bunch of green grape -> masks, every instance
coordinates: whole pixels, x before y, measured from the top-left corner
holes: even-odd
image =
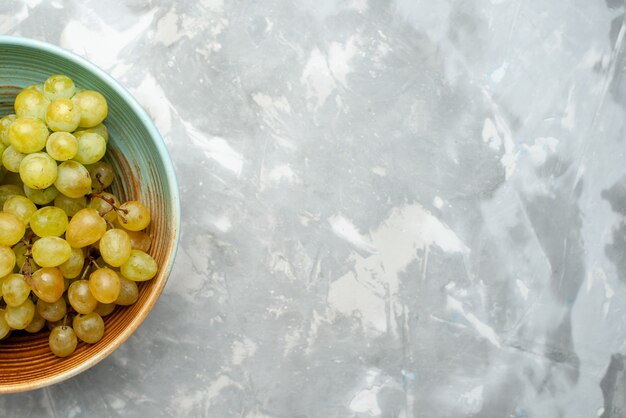
[[[14,330],[36,333],[48,328],[50,349],[56,356],[63,357],[73,354],[79,341],[96,344],[103,336],[106,327],[102,318],[112,313],[116,306],[130,305],[138,301],[139,291],[137,283],[151,279],[156,275],[159,266],[148,252],[152,239],[145,231],[151,220],[149,210],[139,201],[120,202],[115,195],[107,191],[115,176],[112,166],[101,159],[105,156],[109,133],[103,122],[108,112],[107,100],[97,91],[77,89],[70,77],[61,74],[51,76],[42,84],[28,86],[17,95],[14,105],[15,114],[0,118],[0,210],[0,339],[4,339]]]

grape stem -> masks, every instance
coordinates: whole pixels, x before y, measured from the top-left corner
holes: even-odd
[[[95,177],[100,186],[100,190],[102,190],[104,188],[104,184],[101,180],[101,173],[96,173]]]
[[[84,268],[83,272],[81,276],[81,280],[84,280],[86,277],[90,267],[93,262],[95,265],[95,261],[94,258],[90,255],[89,254],[86,258],[87,261],[84,267]]]
[[[25,245],[26,246],[29,248],[31,247],[31,242],[34,236],[34,232],[30,231],[27,235],[26,234],[22,240],[22,241]]]
[[[32,268],[30,262],[32,257],[31,250],[32,245],[32,241],[34,234],[31,230],[23,239],[22,241],[25,246],[24,255],[24,262],[20,268],[19,273],[23,275],[27,283],[33,288],[34,283],[31,283]]]
[[[100,216],[104,216],[112,210],[115,210],[118,216],[123,223],[127,223],[127,221],[121,213],[126,215],[129,211],[126,209],[121,208],[115,205],[115,201],[113,199],[103,195],[99,193],[94,193],[89,196],[92,198],[99,198],[103,200],[111,206],[111,209],[103,213],[100,213]]]
[[[65,314],[63,321],[63,326],[64,330],[67,325],[67,320],[68,316],[66,312],[66,316]]]

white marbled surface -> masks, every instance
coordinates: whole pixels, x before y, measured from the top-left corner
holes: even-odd
[[[440,0],[167,1],[163,0],[83,1],[4,0],[0,9],[0,31],[58,44],[99,64],[132,91],[149,112],[166,139],[179,175],[183,208],[183,237],[173,273],[163,296],[143,326],[114,354],[94,368],[62,384],[28,393],[0,397],[0,415],[14,417],[380,417],[626,417],[626,196],[625,123],[626,99],[625,4],[619,0]]]

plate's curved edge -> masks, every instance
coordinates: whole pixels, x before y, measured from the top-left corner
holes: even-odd
[[[165,270],[160,272],[163,278],[154,296],[148,299],[143,306],[149,313],[162,293],[170,275],[177,255],[181,230],[182,216],[180,198],[180,192],[173,162],[165,145],[165,141],[145,110],[130,92],[104,70],[86,59],[62,47],[28,38],[6,35],[0,35],[0,45],[9,44],[42,50],[60,56],[85,68],[101,79],[120,95],[125,98],[132,109],[137,114],[152,138],[158,139],[154,142],[160,156],[164,162],[166,180],[173,191],[170,202],[172,210],[174,245],[170,247],[169,257],[171,261]],[[15,393],[39,389],[62,382],[83,372],[97,364],[109,355],[128,339],[133,332],[141,325],[148,314],[143,317],[137,317],[104,349],[96,354],[87,361],[64,373],[43,379],[35,379],[28,383],[0,386],[0,394]]]

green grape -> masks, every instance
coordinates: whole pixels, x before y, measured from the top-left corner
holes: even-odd
[[[132,250],[129,258],[120,268],[122,275],[128,279],[135,281],[144,281],[152,279],[157,274],[158,267],[154,259],[148,254],[139,250]]]
[[[8,129],[11,124],[17,117],[17,116],[13,114],[2,117],[0,120],[0,142],[6,146],[10,145],[10,143],[8,137]]]
[[[75,198],[79,198],[84,196],[90,192],[91,188],[91,178],[87,169],[81,164],[75,161],[70,160],[61,163],[58,167],[57,179],[54,184],[57,189],[63,194],[68,197]]]
[[[78,338],[86,343],[93,344],[101,340],[104,334],[105,326],[104,322],[101,316],[97,312],[92,312],[85,315],[75,315],[73,322],[73,328]]]
[[[25,280],[23,274],[11,274],[4,278],[2,285],[2,292],[3,298],[7,305],[16,307],[22,304],[27,299],[30,294],[31,288]]]
[[[25,233],[26,225],[23,221],[12,213],[0,212],[0,245],[8,246],[12,246],[21,240]]]
[[[102,123],[90,128],[80,128],[74,133],[77,135],[83,132],[88,133],[96,133],[102,136],[108,144],[109,137],[108,128],[107,130],[106,126]]]
[[[49,100],[66,99],[70,99],[75,94],[76,90],[75,84],[67,75],[57,74],[49,77],[43,84],[43,93]]]
[[[126,306],[134,304],[138,299],[139,295],[139,291],[137,283],[122,276],[120,279],[120,291],[118,297],[115,301],[115,304],[118,305]]]
[[[60,208],[52,206],[46,206],[36,211],[30,218],[30,226],[33,232],[40,237],[46,237],[51,236],[58,237],[65,233],[69,223],[67,214]]]
[[[119,295],[120,289],[120,280],[119,276],[115,271],[108,268],[99,268],[89,275],[89,288],[93,296],[101,303],[113,303]]]
[[[54,200],[54,206],[55,206],[63,210],[68,217],[74,216],[76,212],[87,207],[87,201],[86,197],[72,198],[66,196],[60,193]]]
[[[33,189],[42,190],[52,186],[57,176],[57,162],[46,153],[42,152],[26,155],[20,164],[19,172],[21,178],[25,185]]]
[[[92,294],[89,288],[89,282],[86,280],[77,280],[69,286],[67,293],[70,304],[75,311],[82,314],[86,314],[91,312],[96,308],[98,301]]]
[[[12,196],[19,195],[24,196],[23,186],[20,186],[12,184],[5,184],[0,186],[0,204],[3,206],[6,201]]]
[[[72,99],[77,105],[80,111],[80,119],[79,126],[86,128],[94,127],[102,122],[106,117],[108,112],[108,108],[106,100],[100,93],[90,90],[85,90],[74,95]]]
[[[40,151],[44,148],[49,134],[48,129],[43,121],[39,119],[28,117],[19,117],[9,126],[8,133],[9,144],[14,147],[18,152],[26,154]]]
[[[34,90],[38,91],[42,93],[44,92],[43,88],[43,84],[35,83],[33,84],[31,84],[25,87],[23,90]]]
[[[65,161],[74,158],[78,150],[78,141],[70,132],[53,132],[48,138],[46,145],[46,152],[54,159],[58,161]]]
[[[37,211],[37,207],[34,203],[24,196],[15,195],[8,198],[5,202],[3,206],[3,211],[8,213],[12,213],[20,219],[27,225],[29,224],[30,216]]]
[[[110,266],[117,267],[121,266],[130,257],[131,249],[132,251],[131,241],[128,235],[124,230],[118,229],[110,229],[101,238],[99,242],[99,250],[102,257]]]
[[[40,299],[37,302],[36,307],[37,311],[46,321],[55,322],[60,320],[64,318],[67,312],[67,306],[66,302],[64,298],[59,298],[56,302],[50,303],[44,301]]]
[[[0,278],[10,274],[13,270],[15,266],[16,262],[16,258],[15,254],[12,249],[8,246],[0,245]]]
[[[45,326],[46,322],[46,321],[35,309],[35,313],[33,317],[33,318],[29,324],[24,330],[32,334],[39,332]]]
[[[72,250],[69,244],[64,239],[54,236],[48,236],[40,239],[35,242],[32,247],[32,255],[35,262],[42,267],[56,267],[64,263],[69,260]]]
[[[58,267],[61,272],[66,279],[73,279],[79,276],[81,272],[84,265],[84,253],[82,249],[72,248],[71,251],[70,258],[66,262],[62,264]]]
[[[145,229],[149,224],[151,220],[150,214],[147,208],[139,201],[127,201],[120,206],[120,210],[118,213],[119,224],[125,229],[132,231],[139,231]]]
[[[30,283],[33,292],[38,298],[50,303],[57,301],[58,299],[62,297],[64,290],[64,277],[58,268],[43,267],[32,274]]]
[[[19,171],[20,165],[23,159],[27,155],[17,151],[13,146],[8,146],[10,147],[6,148],[2,155],[2,164],[7,170],[11,172],[18,173]]]
[[[33,318],[35,313],[35,307],[31,299],[27,298],[23,303],[17,306],[13,306],[7,305],[5,312],[5,319],[9,326],[13,329],[21,330],[25,328],[29,325]]]
[[[103,317],[107,316],[112,313],[115,308],[116,304],[114,303],[108,304],[104,304],[99,302],[93,312],[94,312]]]
[[[113,207],[119,207],[120,203],[116,196],[110,193],[106,192],[102,192],[92,198],[88,206],[98,211],[98,212],[105,220],[114,223],[117,219],[117,215]],[[112,206],[108,201],[112,202],[113,204]]]
[[[45,121],[51,131],[72,132],[77,128],[80,120],[80,112],[76,104],[71,99],[56,99],[50,103],[46,111],[45,117]]]
[[[103,236],[106,231],[106,222],[98,213],[95,209],[87,208],[76,213],[70,221],[66,231],[66,241],[74,248],[81,248],[96,242]]]
[[[85,133],[85,134],[77,136],[78,146],[77,152],[73,159],[78,162],[85,165],[89,164],[93,164],[100,160],[106,154],[106,142],[103,137],[95,133]]]
[[[8,145],[4,145],[6,144],[0,142],[0,157],[2,156],[4,152],[8,147]],[[0,166],[0,173],[2,174],[1,178],[5,178],[3,177],[5,176],[7,171],[5,167],[4,166]]]
[[[34,203],[38,205],[44,205],[48,204],[54,200],[58,196],[59,192],[56,187],[52,186],[42,190],[33,189],[24,184],[23,189],[26,196]]]
[[[10,326],[7,322],[5,318],[6,311],[4,309],[0,309],[0,340],[3,339],[8,336],[11,330]]]
[[[108,163],[103,161],[99,161],[86,167],[89,171],[92,182],[92,188],[95,193],[99,193],[111,185],[114,179],[114,172],[112,166]]]
[[[78,341],[75,332],[71,327],[62,325],[53,328],[49,336],[49,345],[50,349],[55,356],[63,358],[69,356],[75,351]]]
[[[45,115],[46,110],[50,102],[41,91],[37,91],[36,89],[23,89],[17,96],[14,103],[15,114],[19,117],[28,117],[43,120]]]

